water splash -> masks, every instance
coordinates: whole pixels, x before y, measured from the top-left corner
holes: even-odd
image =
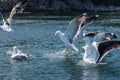
[[[61,51],[57,51],[59,52],[51,53],[46,53],[42,55],[44,56],[42,57],[47,58],[51,60],[57,60],[60,59],[58,60],[63,59],[65,58],[64,54],[61,53]]]
[[[72,59],[73,58],[77,55],[76,54],[75,52],[71,52],[63,50],[64,51],[59,51],[51,53],[48,52],[44,54],[43,55],[42,57],[47,59],[52,62],[57,62],[62,61],[68,58]]]
[[[19,52],[19,54],[23,52],[16,47],[18,46],[13,46],[12,49],[8,50],[7,53],[8,54],[12,55],[13,54],[18,54]]]
[[[89,63],[82,60],[81,60],[75,65],[86,66],[91,66],[94,67],[92,66],[102,65],[106,65],[108,63]]]

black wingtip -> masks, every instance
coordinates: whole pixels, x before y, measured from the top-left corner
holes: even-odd
[[[113,35],[113,38],[118,38],[118,35]]]

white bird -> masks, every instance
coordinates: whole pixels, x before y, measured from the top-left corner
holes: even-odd
[[[83,58],[84,61],[90,63],[100,63],[105,56],[106,55],[112,50],[118,48],[120,48],[120,41],[104,41],[99,43],[95,42],[95,41],[91,43],[89,39],[89,37],[88,39],[87,37],[83,39],[86,43],[84,47],[82,47],[86,50],[85,51]]]
[[[86,24],[91,23],[95,20],[96,20],[97,17],[98,19],[98,15],[93,16],[89,16],[85,13],[75,18],[71,21],[70,22],[67,29],[65,33],[63,33],[60,31],[56,31],[54,39],[55,38],[57,37],[55,36],[59,36],[61,40],[65,43],[66,49],[67,50],[69,48],[73,49],[74,51],[78,52],[78,50],[76,46],[75,46],[73,42],[74,42],[75,39],[77,39],[77,37],[84,27],[84,25],[88,25]]]
[[[2,26],[0,26],[0,28],[8,32],[14,31],[13,30],[11,27],[11,23],[13,15],[17,14],[15,13],[22,12],[23,11],[23,7],[25,3],[27,0],[21,0],[20,2],[15,5],[11,11],[11,12],[8,18],[6,20],[4,13],[3,13],[1,9],[0,12],[0,13],[2,17],[3,21],[4,22]]]
[[[24,53],[15,46],[14,45],[13,50],[11,57],[12,60],[21,61],[29,59],[27,58],[31,56],[30,54],[26,54]]]

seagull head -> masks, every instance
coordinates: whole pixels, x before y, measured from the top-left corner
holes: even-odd
[[[14,50],[18,48],[16,47],[15,45],[13,48]]]
[[[87,33],[87,31],[85,30],[83,30],[83,37],[85,37]]]
[[[56,31],[54,35],[54,41],[56,41],[57,37],[61,35],[62,34],[61,31]]]
[[[17,47],[15,45],[13,48],[13,53],[11,54],[17,54]]]

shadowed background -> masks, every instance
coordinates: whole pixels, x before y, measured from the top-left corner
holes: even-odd
[[[88,10],[102,11],[106,10],[104,11],[108,10],[106,11],[116,10],[120,10],[120,4],[119,2],[120,0],[28,0],[28,2],[27,6],[26,11],[30,12],[34,12],[38,11],[36,12],[40,11],[38,12],[43,11],[73,11]],[[6,11],[10,11],[11,9],[19,0],[0,0],[0,8],[1,8]]]

